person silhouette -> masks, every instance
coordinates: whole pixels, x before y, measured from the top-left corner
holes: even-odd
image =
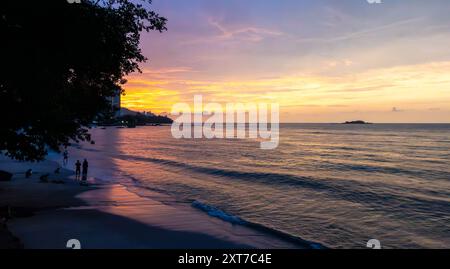
[[[87,181],[87,177],[89,164],[87,160],[85,158],[82,165],[82,181],[86,182]]]
[[[66,148],[63,153],[63,164],[65,167],[68,163],[68,152]]]
[[[76,180],[80,180],[81,172],[81,163],[78,159],[75,165],[76,169]]]

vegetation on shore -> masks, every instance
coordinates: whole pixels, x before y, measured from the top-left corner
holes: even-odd
[[[32,1],[25,3],[14,0],[5,0],[0,2],[0,34],[2,38],[0,45],[0,113],[3,117],[0,130],[0,152],[14,159],[29,161],[39,161],[44,159],[49,149],[56,151],[72,142],[91,140],[88,127],[94,121],[110,115],[111,105],[107,98],[123,93],[122,87],[126,82],[125,77],[132,72],[139,71],[139,64],[147,60],[141,52],[139,45],[141,31],[166,31],[166,19],[148,8],[152,0],[82,0],[81,3],[71,4],[67,1]]]
[[[173,120],[166,116],[157,115],[151,114],[149,115],[141,113],[137,113],[134,115],[126,115],[114,118],[110,120],[105,120],[98,123],[98,125],[103,126],[122,126],[133,127],[138,126],[153,125],[172,124]]]

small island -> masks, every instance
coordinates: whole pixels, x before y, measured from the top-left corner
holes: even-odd
[[[373,124],[371,123],[360,120],[356,120],[358,121],[347,121],[342,124],[363,124],[361,125],[369,124]]]

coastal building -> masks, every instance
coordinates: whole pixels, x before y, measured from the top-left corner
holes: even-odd
[[[111,110],[114,111],[115,111],[115,117],[120,117],[121,115],[121,94],[119,93],[112,97],[108,97],[108,101],[110,102],[111,106]]]

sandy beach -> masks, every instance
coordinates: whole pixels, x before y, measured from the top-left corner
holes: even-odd
[[[6,228],[2,228],[2,239],[0,248],[53,249],[65,249],[68,241],[74,238],[81,243],[81,248],[92,249],[152,249],[253,248],[263,249],[276,248],[304,248],[301,244],[293,243],[269,234],[243,226],[230,224],[193,208],[189,204],[179,203],[172,198],[155,192],[153,197],[141,197],[127,190],[124,186],[117,184],[97,184],[94,179],[90,178],[91,186],[80,186],[74,179],[73,171],[63,170],[57,175],[52,172],[59,166],[55,162],[47,161],[37,164],[15,162],[1,156],[0,169],[14,174],[12,182],[0,182],[0,207],[5,208],[10,207],[12,217],[6,221]],[[40,183],[39,176],[50,172],[49,183]],[[33,177],[26,179],[24,172],[29,169],[33,169]],[[54,180],[62,180],[64,184],[50,183]]]

